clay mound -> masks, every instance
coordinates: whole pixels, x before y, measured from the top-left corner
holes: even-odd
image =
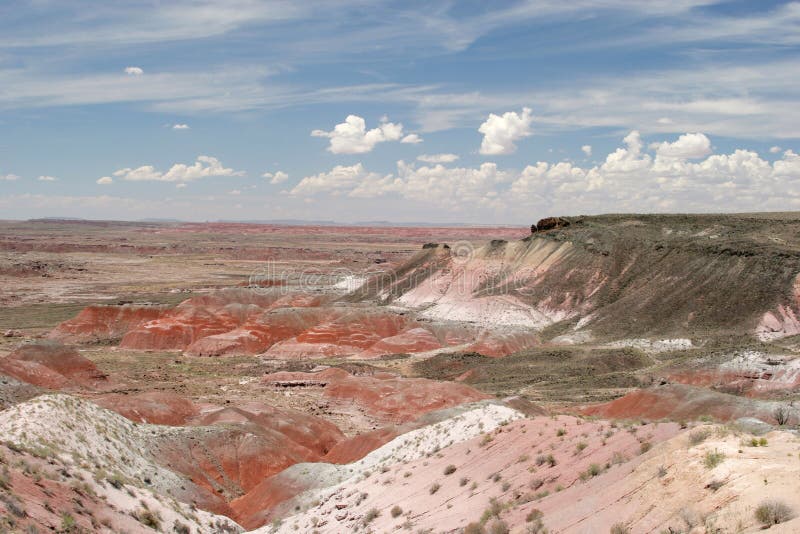
[[[428,330],[419,327],[407,330],[394,336],[390,336],[382,339],[363,352],[357,355],[360,358],[376,358],[385,355],[394,354],[413,353],[424,352],[441,348],[443,346],[436,337]]]
[[[38,343],[23,346],[14,351],[0,361],[0,372],[9,376],[36,386],[51,389],[74,388],[84,388],[93,389],[107,384],[107,376],[100,372],[93,362],[82,356],[73,348],[54,343]]]
[[[125,334],[120,343],[121,347],[139,350],[186,350],[195,355],[252,354],[263,351],[276,341],[294,335],[319,321],[319,312],[306,315],[292,313],[273,315],[265,312],[291,307],[316,306],[322,303],[321,298],[300,294],[284,294],[278,291],[227,290],[185,301],[173,309],[166,312],[158,319],[141,325]]]
[[[773,413],[775,409],[775,404],[712,391],[702,388],[680,384],[668,384],[647,389],[637,390],[611,402],[584,408],[581,413],[603,417],[628,419],[632,418],[684,420],[695,420],[701,417],[711,417],[720,421],[729,421],[744,417],[754,417],[770,423],[775,423]]]
[[[379,373],[355,376],[341,369],[330,368],[323,371],[307,373],[299,372],[281,372],[265,375],[262,379],[262,383],[275,387],[322,386],[324,397],[341,403],[354,404],[361,410],[381,421],[397,424],[411,421],[426,413],[489,398],[489,396],[467,385],[450,382],[441,382],[420,378],[404,378],[388,373]]]
[[[343,402],[353,402],[365,411],[376,418],[395,423],[401,423],[413,420],[426,413],[433,411],[489,398],[489,396],[464,384],[445,383],[419,378],[349,376],[330,382],[325,388],[324,393],[325,397]]]
[[[336,311],[326,308],[296,308],[287,306],[249,318],[247,322],[240,327],[224,333],[204,337],[192,343],[186,350],[187,354],[198,356],[211,356],[257,354],[265,351],[274,344],[297,335],[334,315]],[[275,303],[296,304],[314,304],[316,299],[288,299]]]
[[[102,407],[116,412],[130,420],[137,422],[164,425],[177,426],[184,425],[191,418],[198,414],[199,410],[191,401],[171,392],[155,391],[132,395],[111,394],[96,398],[94,402]]]
[[[740,351],[726,358],[722,363],[700,362],[699,366],[676,368],[667,374],[667,381],[712,388],[718,391],[751,397],[767,397],[784,393],[800,387],[800,360],[794,355],[767,354],[759,351]]]
[[[406,319],[403,315],[381,312],[359,312],[347,313],[309,328],[295,337],[274,345],[265,353],[269,357],[288,359],[332,357],[340,357],[358,354],[382,340],[399,334],[406,324]]]
[[[279,472],[296,463],[319,461],[321,457],[279,432],[250,424],[195,429],[187,428],[180,435],[163,437],[152,451],[162,464],[172,470],[186,475],[197,485],[228,500],[244,495],[266,478]]]
[[[147,322],[158,319],[166,311],[165,307],[124,305],[120,306],[87,306],[74,318],[61,323],[52,331],[48,334],[48,338],[57,340],[67,343],[83,343],[118,340],[127,332]]]
[[[334,464],[346,464],[359,460],[374,450],[389,442],[398,436],[400,431],[395,427],[385,427],[373,431],[358,435],[340,442],[330,450],[323,461]]]
[[[87,467],[72,465],[55,456],[43,457],[40,453],[32,454],[15,446],[0,445],[0,455],[8,461],[3,467],[3,479],[9,492],[0,489],[0,531],[5,532],[154,532],[142,524],[139,518],[146,507],[164,526],[180,526],[192,532],[204,532],[216,525],[214,531],[235,533],[242,531],[232,520],[203,511],[194,505],[164,498],[148,489],[144,489],[118,479],[112,484]],[[65,528],[65,515],[74,520],[74,528]],[[197,506],[204,507],[204,499],[198,499]],[[231,509],[226,509],[227,514],[232,515]]]
[[[229,423],[252,424],[267,430],[279,432],[297,444],[320,456],[324,456],[338,443],[344,440],[344,436],[335,425],[321,418],[305,414],[296,410],[271,406],[262,403],[252,402],[233,408],[224,408],[204,413],[193,419],[190,424],[204,426]]]

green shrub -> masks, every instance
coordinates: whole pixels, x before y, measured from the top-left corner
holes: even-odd
[[[772,499],[763,502],[758,506],[755,512],[756,519],[766,527],[779,524],[787,521],[793,518],[794,514],[792,510],[788,505],[781,501]]]
[[[724,453],[719,452],[715,449],[714,451],[708,451],[705,456],[704,461],[705,466],[709,469],[713,469],[724,461],[725,457]]]

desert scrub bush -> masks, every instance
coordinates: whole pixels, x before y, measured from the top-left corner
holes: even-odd
[[[482,447],[488,445],[492,440],[493,442],[493,437],[489,434],[483,434],[483,435],[479,443],[479,446]]]
[[[509,534],[510,529],[506,522],[500,519],[496,519],[488,525],[488,534]]]
[[[173,531],[178,534],[192,534],[189,526],[185,524],[180,522],[179,520],[175,520],[173,527]]]
[[[504,492],[508,491],[509,488],[510,490],[511,483],[505,480],[501,486],[501,490]]]
[[[585,441],[581,441],[576,444],[575,451],[576,455],[581,453],[588,445]]]
[[[462,477],[459,482],[459,486],[463,487],[464,486],[468,483],[470,479],[467,477]]]
[[[755,517],[760,523],[766,527],[779,524],[788,521],[794,517],[794,511],[785,503],[776,499],[771,499],[762,502],[755,510]]]
[[[61,517],[61,523],[60,528],[62,532],[68,533],[73,532],[77,529],[77,525],[75,519],[71,514],[67,513],[63,513]]]
[[[370,523],[380,515],[380,511],[376,508],[373,508],[368,511],[364,517],[362,522],[364,525],[368,525]]]
[[[526,522],[530,523],[539,520],[541,520],[543,516],[543,512],[537,509],[532,509],[526,516]]]
[[[713,469],[724,461],[725,457],[724,453],[720,452],[716,449],[713,451],[708,451],[704,458],[704,463],[705,467],[709,469]]]
[[[580,474],[580,480],[585,481],[589,479],[597,476],[603,472],[603,468],[599,464],[593,463],[587,468],[588,469]]]
[[[146,526],[155,530],[159,530],[161,526],[161,518],[159,514],[148,509],[144,507],[142,507],[134,513],[134,517],[141,523]]]
[[[652,444],[648,441],[644,441],[640,443],[640,452],[641,454],[645,454],[647,452],[652,448]]]
[[[630,534],[630,529],[623,523],[619,522],[611,526],[610,530],[610,534]]]
[[[472,522],[467,525],[464,529],[464,534],[487,534],[482,524],[477,522]]]
[[[401,507],[397,505],[396,505],[391,509],[390,513],[393,518],[395,518],[401,515],[402,515],[403,511]]]
[[[436,493],[441,487],[442,486],[438,483],[433,483],[429,488],[429,493],[432,495]]]
[[[788,407],[784,406],[778,406],[773,412],[773,416],[779,426],[784,426],[789,420],[790,415],[790,411]]]
[[[556,433],[556,436],[559,437],[566,435],[567,431],[563,428],[559,428]]]
[[[455,472],[456,470],[456,466],[452,464],[446,466],[443,472],[444,472],[444,475],[449,475]]]
[[[694,446],[698,445],[703,442],[710,437],[711,433],[711,429],[703,428],[690,432],[688,436],[690,446]]]

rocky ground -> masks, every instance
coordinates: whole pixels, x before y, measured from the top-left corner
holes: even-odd
[[[221,532],[254,529],[265,532],[709,532],[793,531],[798,528],[798,371],[800,219],[784,214],[738,216],[606,216],[545,220],[533,235],[528,228],[445,228],[291,227],[239,224],[171,224],[55,222],[0,223],[0,424],[0,531]]]

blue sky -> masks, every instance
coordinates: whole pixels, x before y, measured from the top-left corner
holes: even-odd
[[[526,224],[541,216],[576,213],[789,210],[800,208],[800,4],[786,1],[622,0],[443,1],[439,2],[198,0],[148,1],[28,0],[0,4],[0,218],[42,217],[224,219],[329,219],[346,222],[372,220]]]

